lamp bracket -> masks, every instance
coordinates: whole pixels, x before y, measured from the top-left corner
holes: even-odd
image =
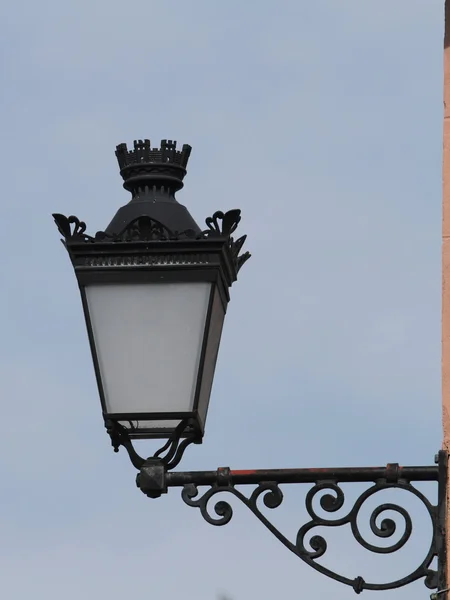
[[[180,462],[187,447],[191,444],[196,444],[201,443],[202,437],[196,423],[193,419],[186,419],[181,421],[170,436],[167,441],[152,457],[145,459],[136,452],[126,428],[116,421],[106,420],[105,425],[115,452],[119,451],[121,445],[127,450],[131,462],[136,469],[141,470],[144,465],[158,463],[162,465],[166,472],[176,467]]]
[[[304,562],[319,572],[354,589],[358,594],[365,590],[387,590],[399,588],[423,578],[428,589],[447,590],[446,573],[446,545],[445,534],[447,467],[448,454],[442,450],[436,457],[437,466],[403,467],[392,463],[384,467],[320,469],[293,469],[238,471],[222,468],[215,471],[167,472],[162,464],[148,463],[141,470],[141,489],[151,497],[159,496],[171,487],[182,487],[182,498],[188,506],[198,508],[206,522],[216,526],[229,524],[234,512],[229,502],[221,499],[211,507],[210,502],[214,496],[226,492],[239,499],[278,540]],[[428,514],[431,525],[431,540],[425,549],[423,560],[405,576],[383,583],[367,581],[361,576],[350,578],[335,572],[317,561],[327,553],[327,542],[323,534],[324,528],[349,527],[355,539],[362,548],[376,554],[390,554],[401,550],[412,536],[413,520],[407,509],[398,503],[380,503],[370,512],[369,523],[370,531],[377,538],[391,543],[369,543],[360,528],[366,502],[379,494],[394,489],[417,498]],[[280,484],[312,484],[306,493],[305,506],[310,519],[299,528],[294,542],[288,538],[261,512],[260,499],[267,508],[276,509],[283,503],[283,495]],[[364,482],[371,484],[358,497],[351,508],[346,510],[346,499],[341,484]],[[437,503],[433,504],[413,483],[433,480],[438,483]],[[256,485],[251,493],[245,495],[237,486]],[[310,535],[317,526],[321,528],[320,535]],[[201,496],[200,486],[209,486]],[[437,569],[431,564],[437,558]],[[403,523],[400,530],[399,518]]]

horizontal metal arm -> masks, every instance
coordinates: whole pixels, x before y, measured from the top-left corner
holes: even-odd
[[[333,481],[342,483],[351,482],[373,482],[383,479],[390,482],[396,482],[400,480],[408,481],[439,481],[439,471],[438,466],[412,466],[402,467],[395,463],[382,467],[318,468],[292,469],[246,470],[231,470],[227,468],[220,468],[215,471],[171,472],[166,473],[166,486],[171,487],[180,487],[190,484],[194,484],[198,486],[207,485],[239,485],[258,484],[265,481],[273,481],[279,484],[314,483],[320,480]]]

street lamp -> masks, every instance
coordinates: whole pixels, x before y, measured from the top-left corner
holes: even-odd
[[[119,209],[106,230],[91,237],[85,233],[85,224],[74,217],[53,214],[70,256],[79,285],[104,419],[116,449],[123,442],[135,439],[165,438],[200,443],[203,435],[223,323],[229,299],[229,288],[236,279],[238,271],[250,254],[240,254],[246,236],[235,241],[232,236],[240,220],[240,211],[218,212],[206,220],[209,229],[201,231],[187,209],[176,201],[175,193],[182,188],[191,147],[185,144],[179,152],[175,142],[162,140],[160,148],[151,148],[149,140],[138,140],[129,152],[125,143],[117,146],[116,153],[124,186],[132,195],[131,201]]]
[[[233,471],[226,467],[213,471],[173,472],[188,445],[202,441],[223,324],[229,298],[229,289],[236,280],[238,272],[250,255],[242,250],[246,236],[235,240],[233,236],[240,220],[240,211],[217,212],[206,220],[207,229],[201,230],[185,207],[176,202],[175,193],[182,188],[191,148],[185,144],[179,152],[175,142],[162,140],[160,148],[152,148],[149,140],[138,140],[130,151],[124,143],[117,146],[116,153],[125,189],[132,193],[131,201],[118,211],[106,229],[91,236],[85,233],[86,225],[74,216],[53,215],[73,265],[79,286],[105,424],[115,451],[124,446],[138,471],[137,484],[148,497],[156,498],[167,492],[169,487],[181,487],[184,503],[199,509],[206,521],[214,525],[226,525],[234,514],[229,503],[222,500],[214,504],[214,514],[209,509],[209,501],[217,494],[228,492],[241,500],[266,527],[291,551],[316,570],[353,588],[358,594],[365,589],[386,590],[400,587],[422,578],[429,589],[438,589],[433,595],[444,600],[446,587],[445,524],[446,508],[447,452],[440,451],[433,466],[407,467],[391,464],[386,467]],[[373,534],[382,540],[392,538],[398,528],[396,522],[384,515],[389,513],[403,519],[403,533],[398,540],[382,547],[369,543],[359,529],[360,510],[366,501],[380,491],[394,488],[408,492],[423,502],[431,521],[432,537],[422,562],[406,576],[386,583],[371,583],[360,576],[349,578],[332,571],[318,561],[327,551],[327,543],[322,535],[309,536],[315,527],[349,526],[357,542],[367,550],[377,553],[391,553],[403,548],[411,536],[412,520],[407,510],[398,504],[381,504],[372,511],[369,524]],[[305,503],[310,520],[299,528],[294,542],[290,540],[271,523],[259,508],[259,499],[270,509],[278,508],[284,499],[279,484],[310,484]],[[365,482],[371,484],[344,515],[334,516],[346,503],[340,483]],[[152,457],[145,459],[134,450],[133,439],[164,439],[165,443]],[[434,505],[412,482],[437,481],[437,501]],[[243,485],[257,486],[247,497],[241,490]],[[200,495],[200,486],[207,486],[207,491]],[[436,571],[431,565],[436,557],[438,564]],[[322,516],[315,506],[318,501]]]

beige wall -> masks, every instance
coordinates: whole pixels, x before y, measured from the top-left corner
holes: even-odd
[[[448,452],[450,448],[450,0],[445,0],[445,25],[444,48],[444,111],[443,134],[443,203],[442,254],[442,391],[443,413],[443,449]],[[450,510],[447,514],[447,523],[450,523]],[[448,569],[447,576],[450,582],[450,569]],[[450,549],[447,547],[447,555],[450,555]],[[450,540],[450,536],[446,539]]]
[[[443,237],[442,250],[443,271],[442,322],[442,380],[443,410],[444,448],[449,451],[450,445],[450,0],[446,0],[445,8],[446,20],[446,26],[444,48],[444,114],[443,137],[443,226],[442,233]]]
[[[449,450],[450,446],[450,0],[446,0],[445,8],[446,22],[444,49],[444,113],[443,136],[443,227],[442,232],[443,238],[442,251],[443,270],[442,325],[442,382],[443,406],[444,449]]]

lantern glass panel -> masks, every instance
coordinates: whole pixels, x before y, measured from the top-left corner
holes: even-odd
[[[172,413],[189,412],[193,409],[212,283],[191,282],[187,283],[140,283],[88,285],[85,289],[87,305],[106,412],[110,414],[125,414],[133,421],[133,414]]]
[[[201,387],[199,393],[198,411],[202,426],[204,428],[208,408],[220,343],[225,315],[224,307],[220,295],[219,290],[216,288],[214,295],[205,353],[205,359],[203,367]]]

